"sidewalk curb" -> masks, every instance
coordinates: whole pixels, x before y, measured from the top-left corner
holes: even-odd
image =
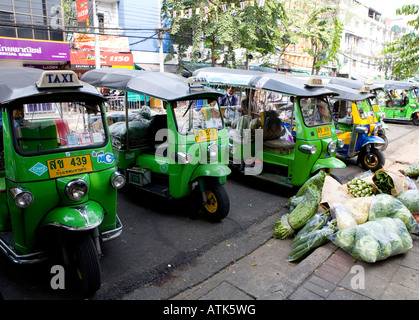
[[[338,248],[329,243],[318,248],[302,261],[290,272],[283,277],[278,283],[274,285],[262,296],[258,299],[265,300],[287,300],[296,289],[301,286],[302,283],[311,276],[313,272],[331,256]]]

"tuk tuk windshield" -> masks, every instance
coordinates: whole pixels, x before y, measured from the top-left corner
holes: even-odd
[[[54,102],[51,103],[21,104],[10,110],[10,124],[14,131],[15,145],[19,152],[24,153],[42,153],[75,148],[88,148],[101,146],[107,141],[101,113],[99,111],[101,106],[95,105],[87,105],[82,102]]]
[[[372,108],[371,104],[369,100],[366,99],[361,101],[356,101],[356,105],[361,119],[365,120],[366,119],[369,117],[374,115],[374,112]]]
[[[329,104],[326,98],[316,98],[310,97],[312,98],[300,98],[299,103],[303,116],[304,121],[307,126],[314,126],[328,124],[332,124],[332,118],[331,113],[329,108]]]
[[[193,132],[197,130],[213,128],[219,130],[223,128],[223,125],[220,108],[216,99],[201,99],[197,100],[191,100],[177,101],[175,106],[174,113],[178,128],[178,132],[185,135]]]

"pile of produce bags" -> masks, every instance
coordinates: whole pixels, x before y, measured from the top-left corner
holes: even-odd
[[[304,258],[316,248],[330,241],[350,254],[356,259],[371,263],[385,259],[390,256],[405,253],[412,248],[412,239],[410,233],[418,232],[419,210],[419,191],[414,183],[407,177],[399,173],[390,172],[382,169],[375,173],[367,172],[360,177],[356,177],[346,184],[341,185],[321,171],[305,183],[293,197],[288,200],[289,213],[283,215],[279,221],[275,223],[274,237],[281,239],[292,237],[291,249],[287,261],[298,261]],[[322,195],[332,189],[329,195]],[[336,191],[336,183],[340,189]]]

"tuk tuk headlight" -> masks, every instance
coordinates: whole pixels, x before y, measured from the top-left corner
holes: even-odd
[[[315,154],[317,151],[317,147],[313,145],[303,144],[304,145],[300,145],[298,148],[302,153],[311,154]]]
[[[214,143],[212,143],[208,146],[207,150],[207,154],[210,160],[212,160],[218,156],[219,150],[218,145]]]
[[[344,147],[344,140],[342,139],[338,139],[337,142],[337,148],[340,149]]]
[[[378,133],[379,127],[378,125],[374,125],[373,131],[373,135],[376,135]]]
[[[117,171],[116,171],[112,173],[110,180],[111,184],[115,189],[119,189],[123,187],[125,185],[126,181],[126,179],[124,175]]]
[[[336,150],[336,141],[332,141],[328,143],[327,150],[330,154],[334,153]]]
[[[25,208],[29,207],[32,203],[34,198],[33,197],[32,193],[28,190],[20,187],[15,187],[17,188],[11,188],[10,190],[10,194],[15,203],[15,205],[19,207],[20,208]]]
[[[79,201],[85,197],[87,195],[88,191],[88,186],[85,180],[81,179],[75,179],[73,180],[72,180],[67,184],[65,189],[66,193],[66,194],[71,200],[75,201]]]
[[[369,130],[368,129],[367,127],[355,127],[355,132],[362,134],[367,134]]]

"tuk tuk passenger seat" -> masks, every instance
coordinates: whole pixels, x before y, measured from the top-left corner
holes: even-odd
[[[293,142],[281,139],[281,137],[284,133],[284,129],[282,127],[282,121],[278,116],[275,111],[265,111],[263,116],[265,120],[263,126],[263,130],[264,148],[273,152],[281,154],[288,154],[292,152],[295,147],[295,143]]]
[[[21,150],[25,152],[32,152],[55,149],[58,147],[57,130],[56,126],[53,120],[45,120],[41,121],[36,121],[32,122],[30,126],[18,126],[18,139],[19,145]]]

